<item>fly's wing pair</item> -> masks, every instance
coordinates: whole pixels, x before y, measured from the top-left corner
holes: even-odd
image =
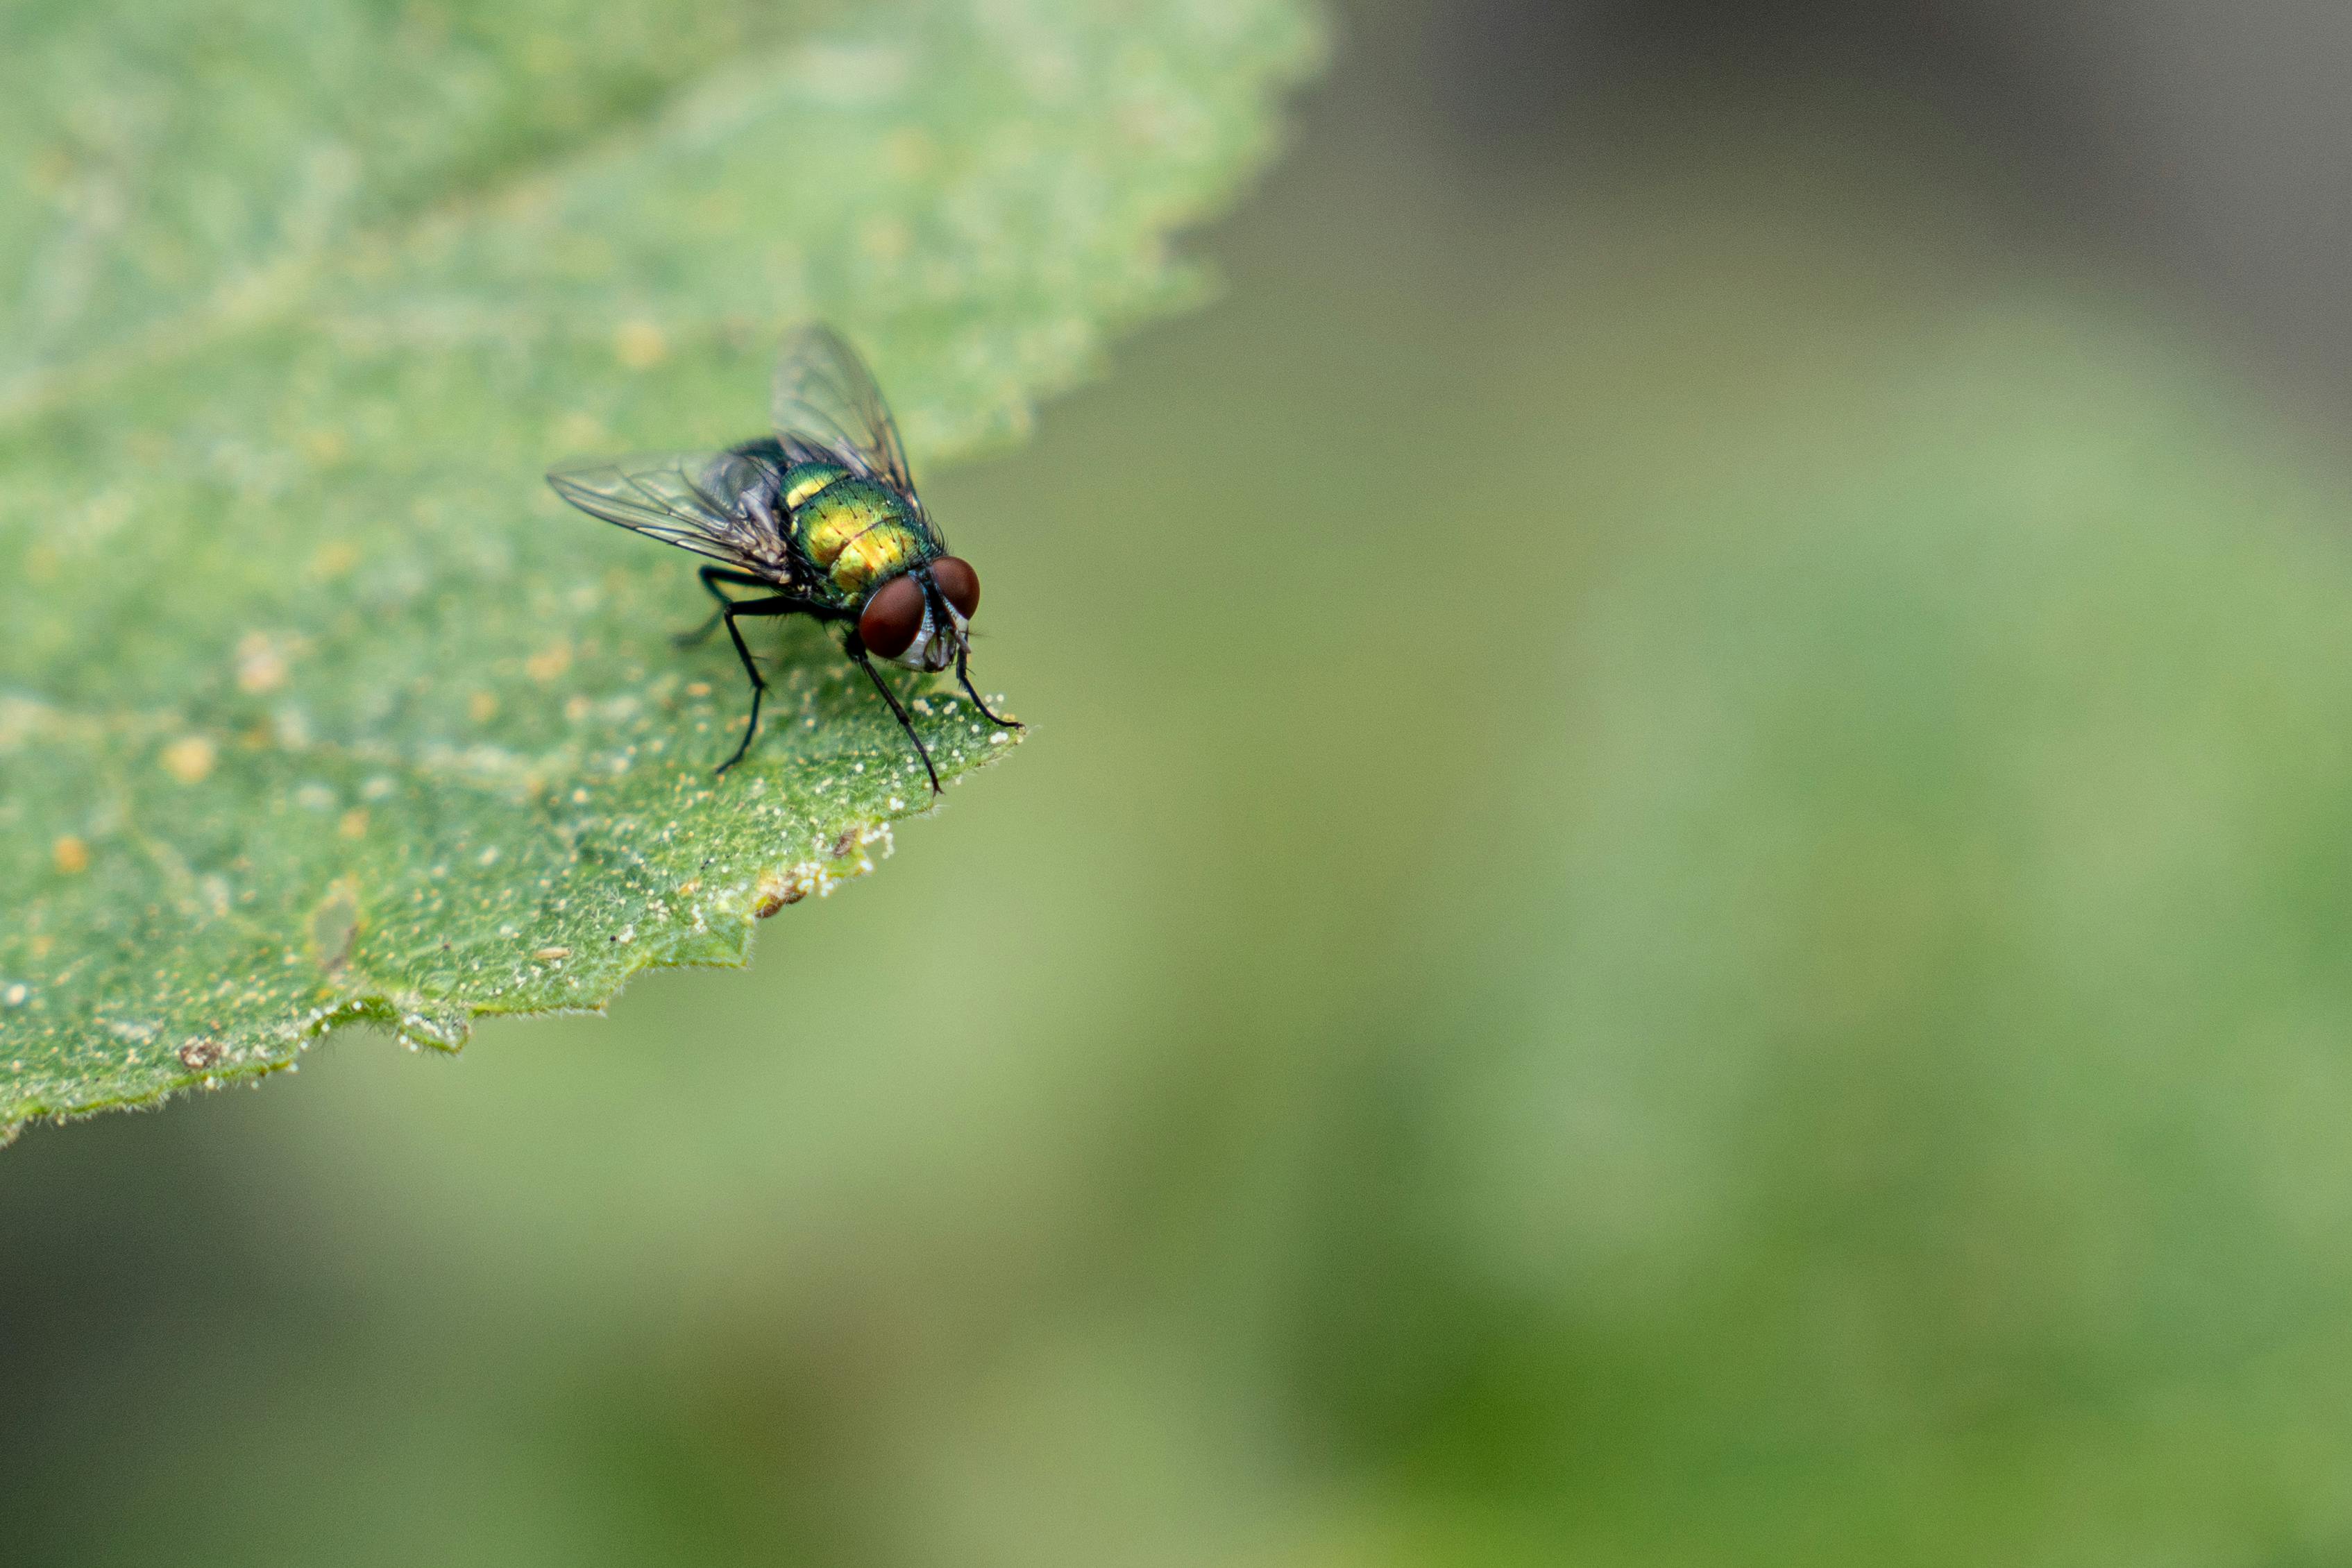
[[[564,499],[604,520],[783,582],[789,581],[792,554],[776,518],[764,503],[783,462],[830,461],[888,485],[904,497],[928,529],[894,421],[865,363],[843,340],[824,326],[809,324],[788,335],[774,379],[772,408],[777,441],[751,443],[719,454],[659,454],[559,465],[548,480]]]
[[[781,580],[789,572],[790,554],[771,514],[746,499],[772,490],[781,471],[773,461],[755,453],[643,454],[617,459],[566,462],[549,471],[548,483],[567,501],[599,518],[709,558]]]

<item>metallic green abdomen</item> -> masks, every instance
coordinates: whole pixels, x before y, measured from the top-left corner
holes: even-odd
[[[927,537],[896,491],[874,480],[840,476],[841,471],[824,465],[807,465],[787,472],[782,488],[797,545],[844,602],[858,602],[875,585],[923,561],[928,556]],[[794,504],[791,498],[796,491],[804,497]]]

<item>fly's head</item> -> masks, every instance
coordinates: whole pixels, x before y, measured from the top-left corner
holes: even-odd
[[[969,652],[969,622],[979,602],[979,584],[973,568],[957,557],[943,557],[885,582],[870,595],[858,619],[859,638],[872,653],[911,670],[935,673],[948,668]]]

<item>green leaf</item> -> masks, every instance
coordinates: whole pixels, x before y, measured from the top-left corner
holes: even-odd
[[[455,1047],[477,1014],[598,1006],[645,966],[745,962],[755,917],[868,868],[929,795],[903,736],[828,641],[807,626],[781,634],[763,737],[744,768],[714,780],[745,703],[725,640],[681,653],[668,640],[701,611],[689,559],[562,508],[539,476],[567,453],[719,444],[760,432],[772,346],[793,320],[829,319],[865,348],[899,412],[918,466],[1018,431],[1031,400],[1086,372],[1108,328],[1200,298],[1203,279],[1165,248],[1270,153],[1278,91],[1313,63],[1318,37],[1296,0],[929,0],[841,18],[719,0],[661,6],[551,0],[467,12],[348,0],[201,0],[180,5],[20,5],[0,25],[0,1138],[28,1117],[80,1113],[284,1068],[324,1030],[353,1019],[390,1022],[411,1042]],[[1009,748],[961,700],[932,693],[916,709],[945,779]]]

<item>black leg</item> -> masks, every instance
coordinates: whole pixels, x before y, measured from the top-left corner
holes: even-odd
[[[808,602],[790,596],[776,596],[756,600],[726,602],[719,612],[745,671],[752,685],[753,697],[743,739],[730,757],[715,770],[722,775],[742,759],[756,735],[767,683],[762,678],[736,623],[738,616],[777,616],[808,611]],[[710,580],[706,570],[706,584]]]
[[[968,645],[959,646],[957,661],[957,671],[959,681],[977,709],[992,723],[1000,727],[1026,728],[1020,722],[1002,718],[992,712],[972,685],[968,674]]]
[[[864,669],[890,708],[915,747],[929,779],[931,788],[935,796],[941,792],[941,788],[927,748],[912,725],[909,716],[874,666],[856,629],[852,628],[845,640],[845,653]]]
[[[699,644],[716,628],[725,614],[727,606],[733,602],[719,589],[719,583],[755,588],[772,588],[774,584],[753,575],[713,565],[707,565],[699,569],[698,575],[706,590],[721,606],[707,622],[693,631],[677,635],[673,640],[677,646],[683,647]]]

